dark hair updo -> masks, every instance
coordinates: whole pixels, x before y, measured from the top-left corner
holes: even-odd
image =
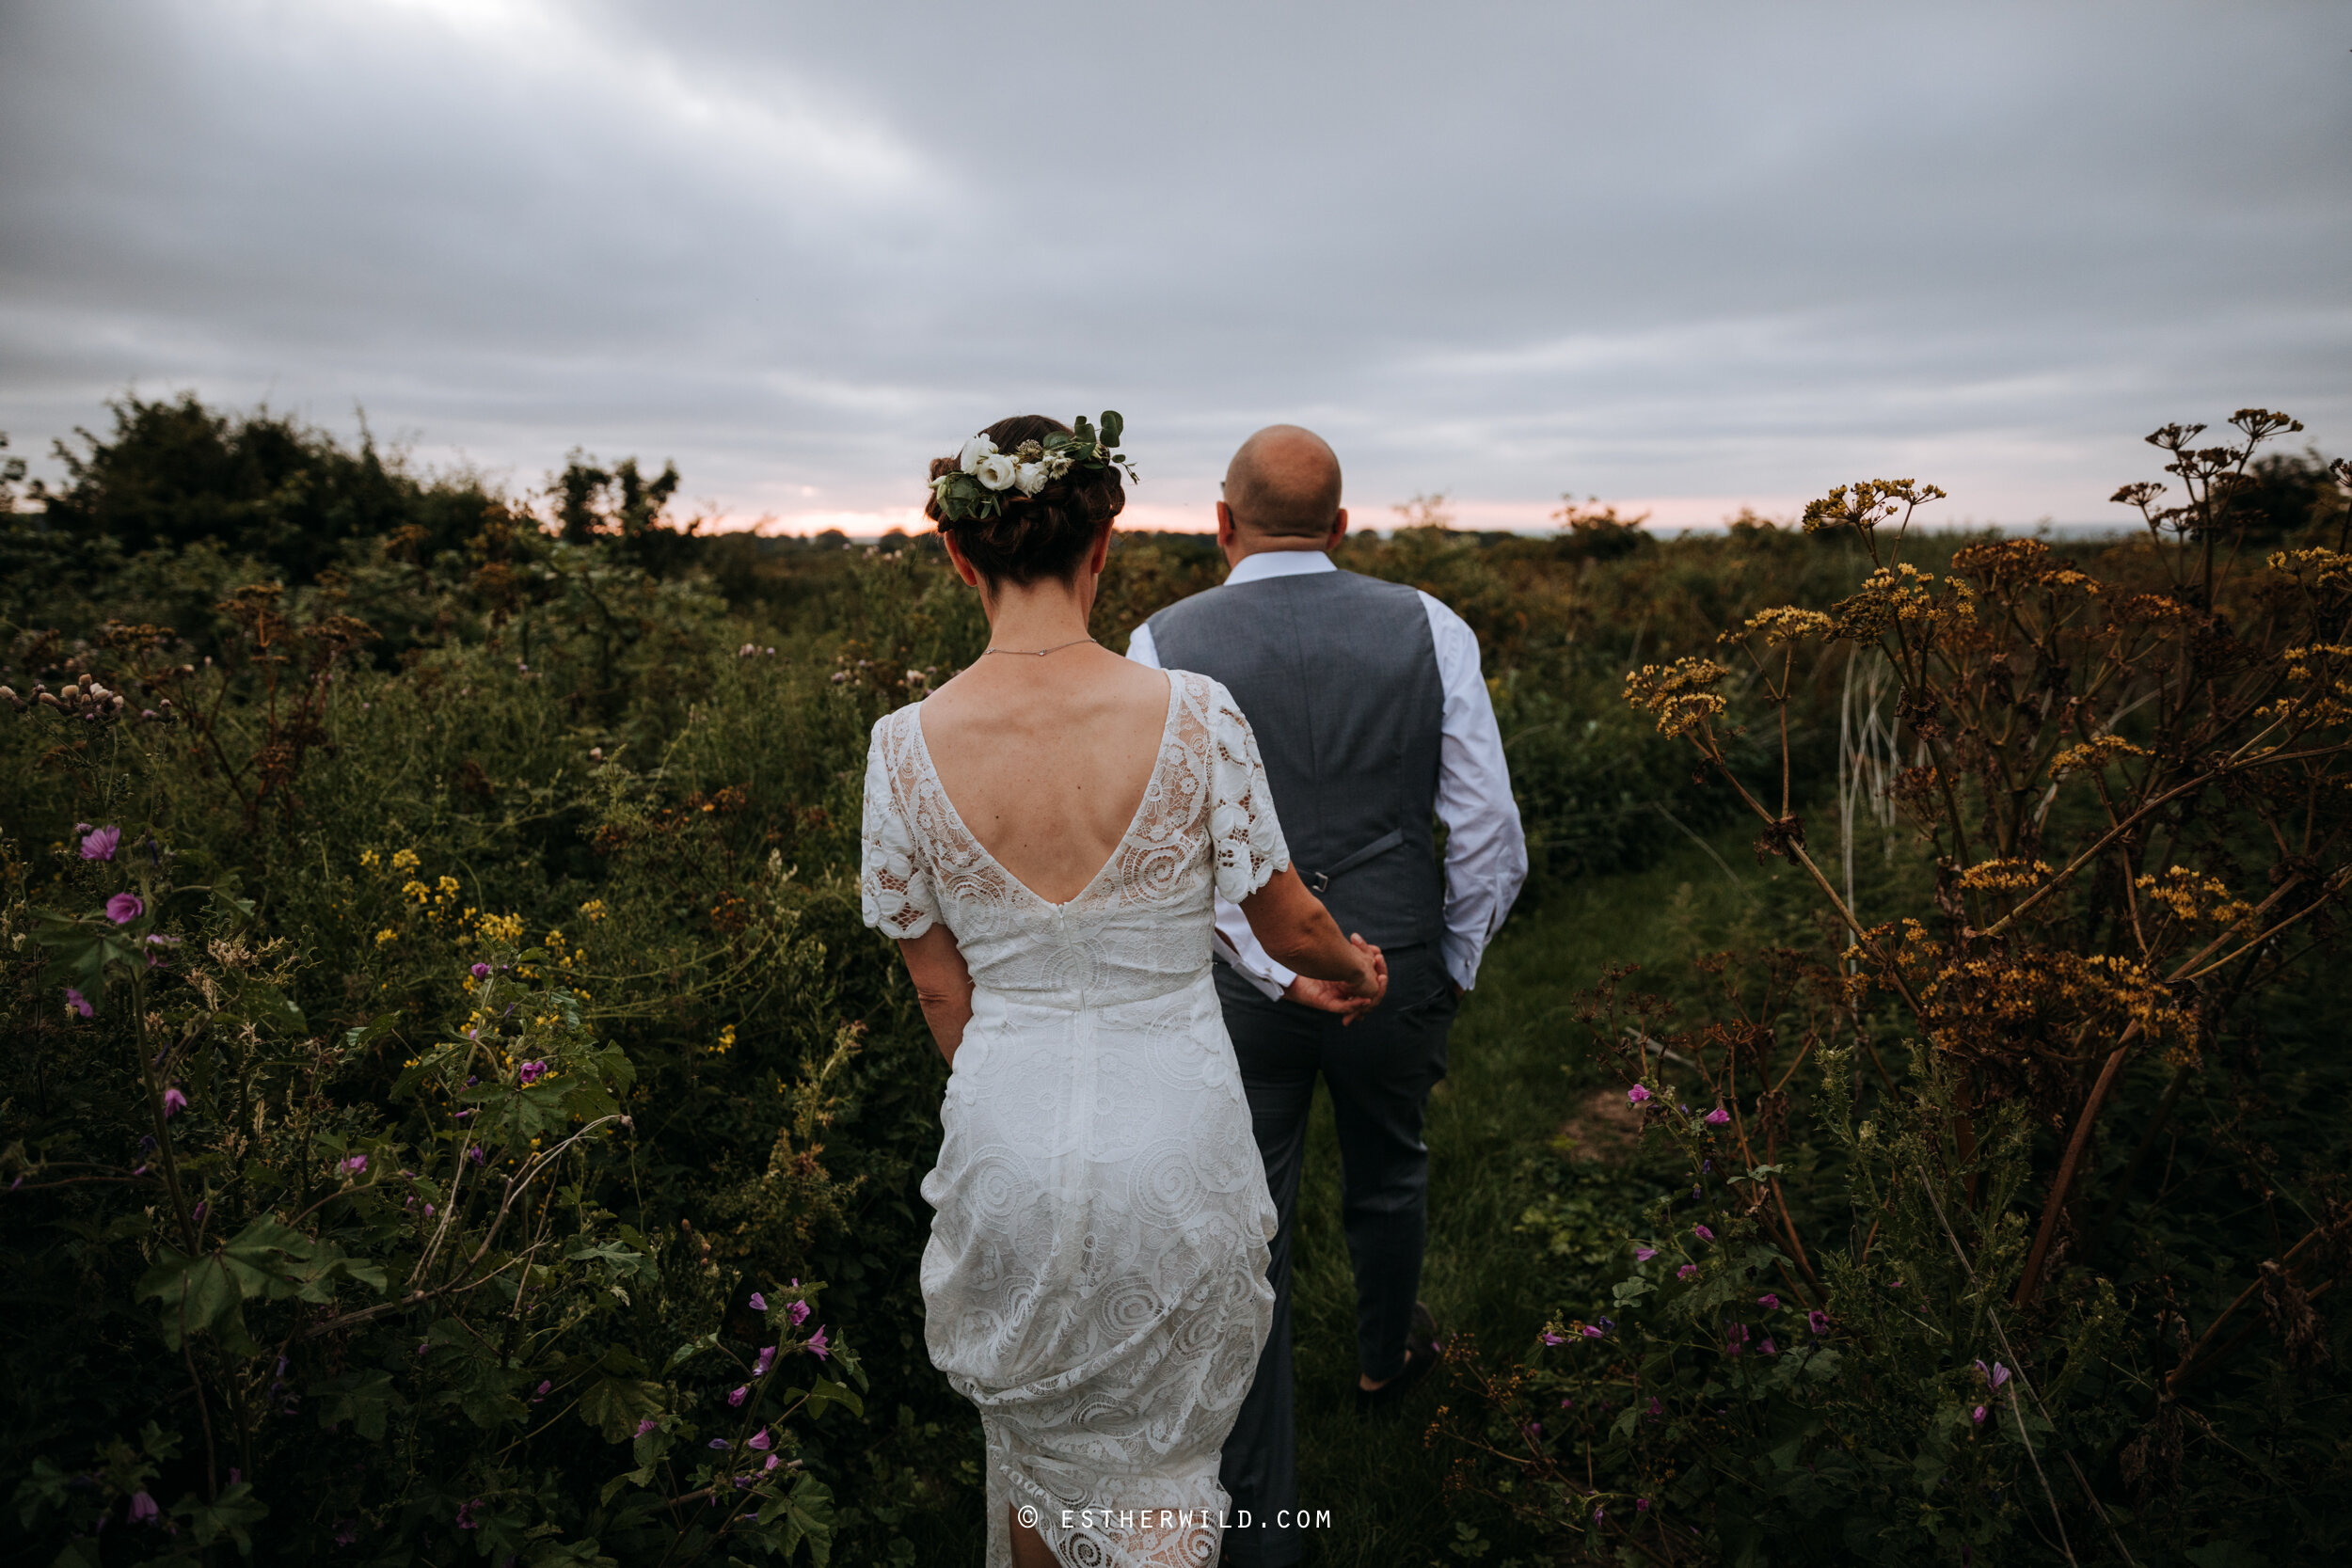
[[[945,534],[951,533],[967,561],[987,579],[1025,585],[1046,578],[1071,579],[1103,529],[1123,510],[1125,497],[1119,467],[1108,464],[1099,467],[1075,467],[1031,497],[1009,488],[1000,493],[1001,512],[993,517],[946,521],[935,495],[929,496],[923,512]],[[1053,433],[1072,434],[1070,426],[1045,416],[1030,415],[1003,419],[980,431],[1007,454],[1027,441],[1041,441]],[[929,477],[933,480],[961,471],[958,457],[932,459]]]

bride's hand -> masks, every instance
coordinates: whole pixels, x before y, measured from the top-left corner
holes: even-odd
[[[1359,933],[1350,933],[1350,943],[1365,960],[1364,973],[1354,982],[1343,988],[1349,997],[1362,1001],[1366,1007],[1376,1006],[1385,995],[1389,980],[1389,971],[1385,957],[1378,947],[1366,942]]]

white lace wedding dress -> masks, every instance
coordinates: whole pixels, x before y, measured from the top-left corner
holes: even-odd
[[[1273,1297],[1265,1274],[1276,1218],[1210,970],[1214,891],[1240,901],[1289,862],[1252,733],[1225,688],[1206,676],[1176,672],[1154,771],[1125,835],[1092,882],[1068,904],[1048,904],[996,863],[961,821],[930,761],[916,705],[886,716],[874,728],[864,803],[862,899],[866,922],[899,939],[946,924],[975,980],[973,1009],[945,1096],[942,1153],[921,1190],[936,1212],[921,1268],[930,1356],[980,1413],[986,1441],[990,1568],[1010,1563],[1007,1508],[1026,1509],[1060,1561],[1074,1568],[1197,1568],[1216,1559],[1227,1498],[1217,1481],[1219,1456],[1268,1333]]]

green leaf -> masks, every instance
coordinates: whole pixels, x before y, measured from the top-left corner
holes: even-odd
[[[828,1562],[836,1522],[830,1491],[813,1477],[804,1473],[798,1476],[789,1491],[770,1497],[757,1515],[758,1524],[765,1525],[781,1521],[785,1528],[781,1555],[787,1557],[804,1541],[808,1544],[812,1560],[821,1568]]]
[[[1117,410],[1106,410],[1102,414],[1100,424],[1102,446],[1107,449],[1119,448],[1123,431],[1123,418]]]
[[[858,1395],[841,1385],[822,1377],[817,1377],[807,1394],[806,1414],[814,1419],[827,1404],[839,1403],[850,1409],[853,1415],[864,1417],[863,1403]]]
[[[253,1488],[249,1482],[239,1481],[223,1489],[212,1503],[204,1503],[192,1497],[174,1505],[173,1515],[188,1519],[199,1546],[210,1547],[225,1534],[235,1541],[241,1555],[250,1555],[251,1540],[246,1528],[259,1523],[270,1513],[267,1505],[253,1496]]]
[[[389,1372],[379,1370],[345,1375],[313,1393],[320,1402],[318,1418],[321,1429],[331,1432],[343,1421],[350,1420],[360,1436],[370,1441],[380,1441],[385,1434],[387,1415],[396,1400]]]
[[[716,1329],[680,1346],[673,1352],[664,1364],[662,1370],[665,1375],[691,1357],[717,1347],[720,1336]]]
[[[578,1410],[582,1420],[598,1431],[609,1441],[617,1443],[630,1439],[641,1420],[659,1413],[665,1389],[661,1384],[626,1377],[603,1376],[592,1383],[580,1396]]]

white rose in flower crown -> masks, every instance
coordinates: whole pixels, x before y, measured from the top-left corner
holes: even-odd
[[[1015,464],[1008,457],[993,453],[993,446],[990,453],[979,457],[970,471],[982,486],[991,491],[1000,491],[1012,483],[1015,477]]]
[[[967,474],[978,475],[981,461],[998,452],[992,438],[983,434],[975,436],[967,440],[961,451],[959,461],[961,471]],[[990,488],[1002,488],[1000,484]]]
[[[1036,496],[1050,480],[1042,462],[1021,464],[1015,470],[1013,483],[1024,495]]]

